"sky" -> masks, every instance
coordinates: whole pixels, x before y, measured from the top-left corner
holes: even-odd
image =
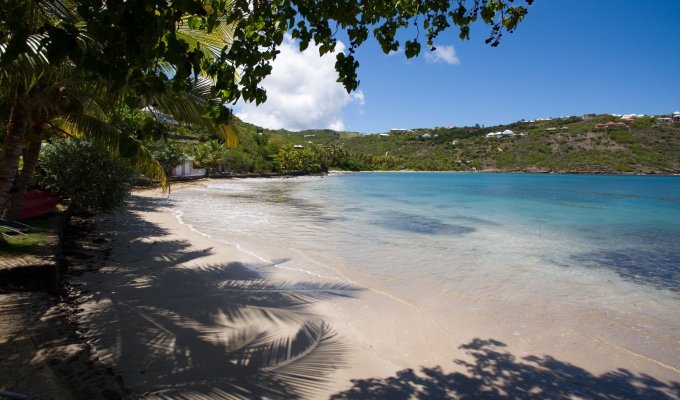
[[[297,130],[326,128],[367,133],[382,133],[394,128],[403,129],[479,125],[489,126],[521,120],[591,113],[644,114],[665,114],[680,110],[680,0],[535,0],[527,16],[514,33],[504,35],[499,47],[493,48],[483,43],[490,30],[484,26],[473,26],[470,40],[459,40],[457,30],[448,30],[435,42],[436,52],[424,48],[418,58],[407,60],[402,52],[385,55],[374,40],[370,40],[357,51],[360,84],[358,90],[349,95],[336,80],[335,55],[320,57],[314,47],[301,54],[292,39],[287,37],[273,66],[273,74],[262,83],[268,94],[267,102],[260,105],[237,103],[235,114],[244,120],[267,128]],[[340,43],[335,51],[344,51],[345,45]]]

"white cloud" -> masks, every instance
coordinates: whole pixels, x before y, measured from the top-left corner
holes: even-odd
[[[253,103],[241,103],[235,107],[235,114],[245,121],[268,128],[275,129],[301,130],[315,128],[328,128],[343,131],[342,108],[354,102],[360,106],[365,103],[364,95],[360,90],[349,95],[340,83],[336,82],[335,59],[336,54],[344,50],[344,46],[340,41],[336,46],[336,52],[319,58],[318,47],[311,46],[304,52],[299,52],[298,45],[289,36],[279,48],[280,52],[273,64],[272,74],[263,81],[262,86],[267,90],[267,101],[257,106]]]
[[[436,50],[432,51],[425,49],[425,61],[432,63],[444,63],[452,65],[456,65],[460,63],[458,56],[456,55],[456,51],[453,45],[435,45]]]

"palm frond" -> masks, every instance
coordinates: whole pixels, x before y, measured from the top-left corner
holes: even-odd
[[[168,90],[154,93],[149,100],[149,104],[154,104],[155,108],[164,113],[172,116],[176,121],[200,127],[223,136],[226,142],[228,147],[232,148],[238,146],[238,132],[234,124],[225,124],[215,125],[213,121],[203,115],[203,111],[208,103],[217,101],[219,100],[211,97],[210,90],[212,83],[208,78],[202,77],[197,77],[192,83],[190,90],[179,92]]]
[[[63,116],[53,121],[52,126],[66,135],[81,138],[86,138],[116,154],[117,155],[121,140],[121,132],[114,127],[98,117],[80,113],[76,113]],[[159,162],[155,158],[148,148],[136,140],[128,139],[133,141],[135,145],[135,163],[138,170],[148,178],[159,182],[164,192],[169,189],[168,178]]]
[[[46,22],[61,23],[65,22],[70,23],[78,22],[79,18],[76,12],[77,6],[76,2],[68,0],[38,0],[33,2],[37,22]]]
[[[211,32],[201,29],[191,29],[189,26],[189,19],[192,17],[188,15],[182,18],[177,30],[177,37],[185,41],[192,49],[200,48],[209,50],[203,55],[210,59],[215,59],[219,57],[223,49],[228,46],[233,42],[235,29],[233,24],[228,24],[226,16],[218,19],[219,25]]]
[[[160,164],[153,155],[148,148],[146,148],[143,144],[139,143],[139,148],[136,160],[136,165],[139,171],[148,178],[159,182],[163,191],[164,192],[169,190],[169,183],[168,178]]]
[[[222,134],[225,139],[228,148],[235,148],[238,144],[238,132],[236,126],[231,123],[229,124],[223,124],[216,127],[217,130]]]
[[[113,152],[117,153],[120,140],[120,132],[114,127],[97,117],[82,113],[75,113],[62,116],[54,120],[51,124],[52,126],[65,134],[77,138],[85,138]]]

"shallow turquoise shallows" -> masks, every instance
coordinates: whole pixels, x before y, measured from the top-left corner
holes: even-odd
[[[319,178],[219,180],[174,192],[168,203],[181,222],[219,242],[231,244],[261,261],[254,267],[266,274],[273,267],[303,276],[352,283],[415,307],[450,332],[462,331],[459,321],[464,318],[468,326],[484,326],[486,330],[469,333],[482,336],[488,332],[529,347],[541,341],[565,347],[588,339],[596,349],[602,342],[618,350],[680,372],[680,312],[680,176],[616,176],[454,173],[350,173]]]
[[[173,194],[172,201],[182,212],[184,221],[209,234],[258,247],[278,246],[303,252],[325,253],[325,258],[335,258],[359,268],[362,273],[396,273],[403,268],[463,268],[467,256],[481,257],[491,249],[497,251],[508,250],[506,266],[488,264],[488,268],[513,268],[524,262],[537,262],[565,268],[609,269],[623,279],[661,289],[680,292],[680,177],[656,176],[431,173],[357,173],[318,178],[226,181],[212,184],[206,188],[191,189]]]

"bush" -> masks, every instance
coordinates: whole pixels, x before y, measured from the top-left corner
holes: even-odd
[[[133,170],[120,160],[115,158],[107,151],[87,141],[70,139],[59,139],[45,146],[41,153],[38,175],[38,181],[43,188],[59,196],[70,200],[70,209],[75,212],[107,212],[124,204],[124,200],[128,196],[134,177]]]
[[[177,145],[170,143],[160,142],[153,144],[149,147],[154,157],[160,164],[167,176],[171,176],[174,169],[181,164],[185,157],[183,152]]]

